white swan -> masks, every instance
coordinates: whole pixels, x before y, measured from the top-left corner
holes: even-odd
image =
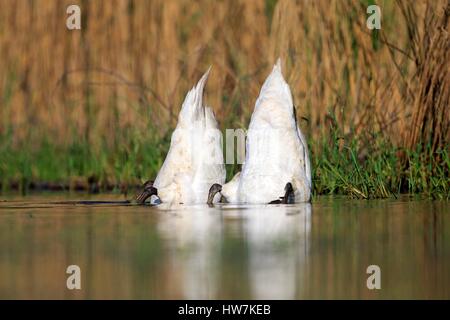
[[[223,158],[222,147],[222,137],[211,107],[205,107],[202,102],[203,90],[209,74],[209,69],[188,93],[183,103],[178,119],[177,127],[172,134],[170,148],[165,160],[154,182],[148,182],[144,185],[144,189],[136,198],[138,202],[142,203],[150,196],[153,203],[193,204],[206,202],[210,186],[215,183],[224,183],[226,174]],[[157,199],[151,195],[157,195]]]
[[[305,202],[309,201],[311,196],[311,171],[307,145],[306,141],[296,122],[295,109],[293,105],[291,92],[288,85],[282,76],[280,58],[263,85],[252,115],[247,135],[246,148],[246,157],[240,175],[235,176],[232,181],[223,186],[217,184],[211,187],[208,199],[212,202],[216,193],[220,192],[226,201],[242,203],[282,203]]]

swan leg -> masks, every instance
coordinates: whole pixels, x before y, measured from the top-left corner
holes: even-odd
[[[285,186],[284,191],[285,189],[285,195],[276,200],[270,201],[269,204],[291,204],[295,203],[295,197],[293,187],[291,183],[289,181]]]
[[[215,183],[210,187],[208,197],[207,204],[212,206],[214,197],[217,193],[222,191],[222,185]]]
[[[153,187],[153,181],[149,181],[151,180],[148,181],[144,183],[142,191],[136,195],[135,199],[136,203],[140,204],[144,204],[147,198],[151,197],[153,195],[158,195],[157,188]]]

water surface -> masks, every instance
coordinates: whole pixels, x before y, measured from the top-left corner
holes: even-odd
[[[0,197],[0,299],[288,299],[384,299],[425,298],[450,299],[450,203],[442,201],[419,201],[410,199],[361,201],[342,198],[320,197],[311,204],[296,205],[246,206],[223,205],[212,208],[205,206],[165,208],[117,205],[86,205],[54,204],[55,200],[86,199],[86,195],[62,195],[42,194],[26,197],[4,196]],[[82,290],[71,290],[66,288],[66,267],[73,264],[80,266],[82,274]],[[366,270],[369,265],[378,265],[381,269],[381,290],[369,290],[366,285],[367,276]],[[115,195],[101,195],[94,199],[120,199]]]

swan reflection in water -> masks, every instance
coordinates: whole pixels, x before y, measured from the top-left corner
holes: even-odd
[[[311,226],[311,203],[291,205],[256,205],[246,206],[229,204],[210,208],[203,206],[179,207],[174,210],[162,207],[165,212],[158,217],[158,231],[167,244],[169,264],[177,275],[181,297],[188,299],[212,299],[233,297],[259,299],[295,299],[302,290],[307,264]]]

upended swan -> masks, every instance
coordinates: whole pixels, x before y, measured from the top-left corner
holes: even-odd
[[[215,194],[220,193],[225,202],[257,204],[266,203],[285,203],[306,202],[310,200],[312,187],[310,162],[306,140],[297,124],[295,108],[293,104],[291,92],[289,86],[283,78],[280,59],[279,58],[271,73],[263,84],[252,115],[246,141],[246,155],[241,172],[225,185],[215,184],[211,186],[208,197],[208,203],[211,204],[217,198]]]
[[[182,105],[176,128],[172,135],[169,151],[163,164],[154,182],[149,181],[145,183],[142,192],[137,195],[136,199],[137,203],[144,203],[149,196],[151,203],[198,204],[207,202],[208,192],[212,184],[221,184],[225,182],[226,173],[223,158],[221,133],[211,108],[203,105],[203,91],[210,71],[210,67],[196,85],[188,93]]]

